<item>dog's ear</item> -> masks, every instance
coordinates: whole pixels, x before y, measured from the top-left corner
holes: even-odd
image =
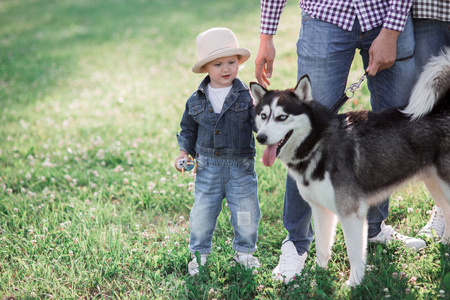
[[[294,91],[297,96],[298,96],[300,100],[302,100],[306,102],[309,102],[313,100],[311,87],[311,83],[309,78],[308,75],[305,75],[300,78]]]
[[[258,105],[264,96],[264,95],[269,91],[257,83],[255,82],[251,82],[250,85],[251,96],[252,96],[255,105]]]

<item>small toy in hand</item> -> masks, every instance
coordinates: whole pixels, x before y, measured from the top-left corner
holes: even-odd
[[[184,158],[177,161],[177,167],[179,170],[183,170],[190,171],[195,168],[195,162],[193,161],[188,161],[188,160]]]

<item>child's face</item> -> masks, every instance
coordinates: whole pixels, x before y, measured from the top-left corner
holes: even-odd
[[[227,57],[219,58],[207,64],[203,67],[206,70],[210,77],[211,81],[210,83],[213,88],[222,88],[231,86],[233,81],[237,76],[239,68],[238,55],[234,55]]]

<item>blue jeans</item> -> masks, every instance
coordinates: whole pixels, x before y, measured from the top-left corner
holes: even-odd
[[[347,84],[347,80],[352,62],[357,48],[362,58],[365,69],[368,65],[369,51],[370,46],[381,30],[381,26],[367,32],[361,32],[360,26],[357,19],[351,32],[346,31],[330,23],[311,18],[308,14],[302,12],[302,23],[297,44],[298,66],[298,79],[306,73],[311,80],[313,97],[318,101],[331,108],[343,94]],[[415,65],[413,56],[414,52],[414,42],[412,21],[409,17],[404,31],[400,34],[397,44],[397,62],[389,69],[378,72],[376,76],[367,78],[368,87],[371,95],[370,99],[372,108],[375,111],[395,106],[401,106],[407,103],[414,80]],[[311,224],[311,209],[299,194],[295,181],[287,175],[283,215],[283,223],[288,232],[287,240],[292,241],[296,247],[299,254],[309,251],[314,234]],[[370,209],[368,216],[369,230],[369,237],[377,235],[380,231],[381,222],[388,217],[389,204],[388,199],[383,203]],[[359,74],[364,75],[365,70],[361,69]]]
[[[444,46],[450,46],[450,22],[427,19],[414,19],[414,33],[416,44],[415,63],[416,61],[416,75],[419,76],[425,64],[426,64],[430,57],[437,56]]]
[[[195,200],[194,205],[190,213],[190,242],[189,251],[194,254],[197,250],[201,254],[209,254],[211,251],[213,233],[215,229],[218,216],[222,208],[222,202],[225,197],[231,213],[231,221],[234,231],[233,249],[239,252],[248,253],[253,253],[256,249],[256,244],[258,233],[258,226],[261,215],[257,193],[257,176],[254,167],[255,162],[254,158],[238,158],[234,159],[212,158],[200,156],[197,159],[197,173],[195,181]]]

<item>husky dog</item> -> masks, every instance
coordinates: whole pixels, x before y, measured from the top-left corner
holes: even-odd
[[[250,88],[256,107],[257,141],[266,146],[262,159],[265,166],[271,166],[277,157],[285,164],[289,173],[296,181],[300,194],[311,206],[315,230],[317,261],[319,267],[326,268],[331,255],[338,218],[343,229],[350,265],[349,285],[359,285],[364,277],[367,240],[367,214],[370,207],[382,202],[399,186],[413,179],[423,180],[436,203],[441,207],[445,218],[445,230],[442,243],[450,243],[450,49],[446,49],[442,55],[431,60],[420,77],[412,93],[409,104],[402,110],[394,108],[378,112],[356,111],[338,115],[331,113],[328,108],[313,100],[311,93],[311,84],[308,76],[302,77],[294,90],[268,90],[256,83],[251,83]]]

